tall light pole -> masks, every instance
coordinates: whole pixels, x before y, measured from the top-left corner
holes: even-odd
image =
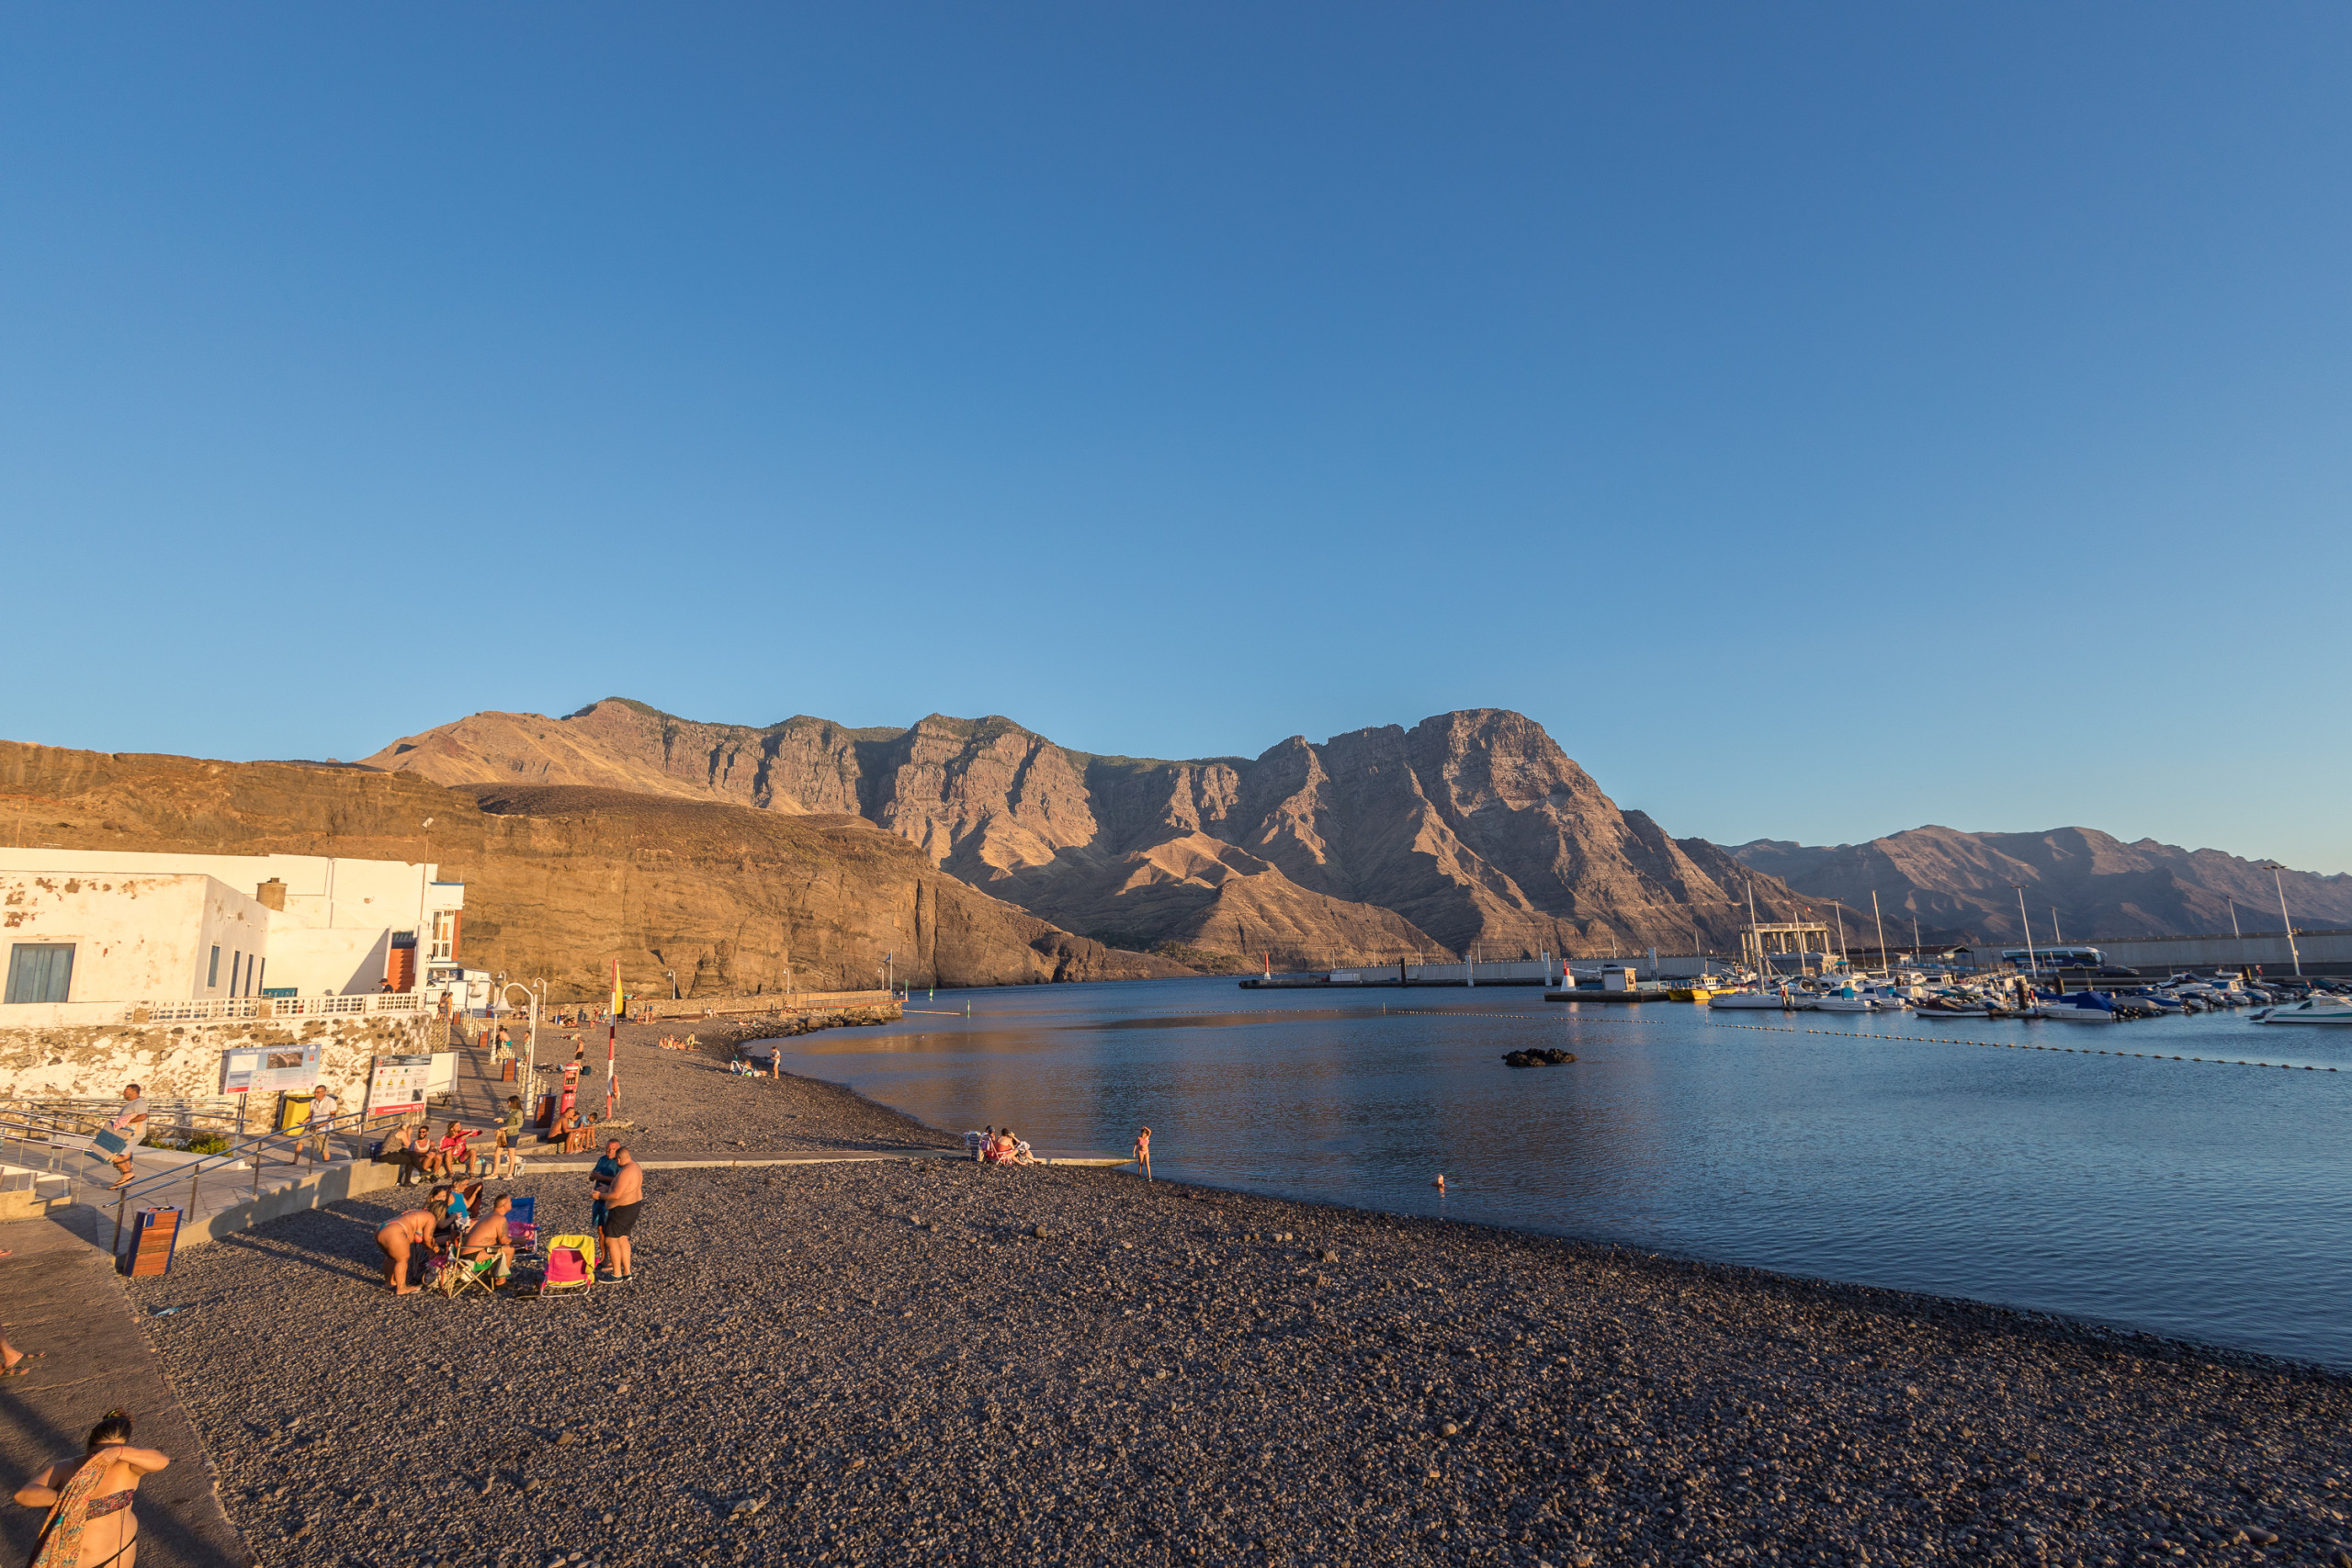
[[[2284,897],[2281,874],[2285,868],[2274,860],[2256,863],[2261,868],[2271,869],[2274,874],[2274,887],[2278,892],[2283,924],[2285,928],[2295,975],[2301,978],[2300,959],[2294,931]]]
[[[2025,929],[2025,939],[2029,953],[2030,972],[2038,978],[2038,961],[2035,957],[2030,936],[2030,921],[2023,896],[2023,885],[2012,883],[2011,886],[2017,891],[2019,903],[2021,922]]]
[[[526,1032],[526,1064],[519,1085],[530,1114],[536,1116],[536,1030],[547,982],[542,978],[533,982],[537,988],[520,982],[509,982],[502,985],[499,995],[502,1003],[512,990],[519,988],[526,992],[529,1016]]]

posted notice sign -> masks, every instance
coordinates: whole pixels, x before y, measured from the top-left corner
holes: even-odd
[[[231,1096],[254,1092],[305,1092],[315,1089],[322,1065],[323,1044],[233,1049],[222,1052],[222,1092]]]
[[[368,1110],[371,1116],[420,1110],[424,1107],[434,1058],[429,1055],[376,1056],[371,1075]]]

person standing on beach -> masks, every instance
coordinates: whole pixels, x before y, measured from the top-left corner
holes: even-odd
[[[614,1154],[618,1168],[607,1192],[605,1232],[611,1268],[608,1277],[614,1280],[628,1280],[633,1275],[631,1235],[643,1199],[642,1168],[636,1163],[627,1147],[615,1141]]]
[[[164,1452],[130,1446],[133,1422],[129,1412],[119,1408],[106,1412],[89,1434],[82,1460],[58,1461],[37,1474],[13,1495],[20,1506],[50,1508],[30,1560],[34,1568],[131,1568],[138,1534],[132,1507],[141,1480],[173,1462]]]
[[[608,1245],[605,1227],[610,1207],[609,1195],[620,1170],[619,1156],[624,1146],[619,1137],[610,1137],[606,1142],[605,1153],[600,1156],[591,1172],[592,1207],[592,1226],[601,1244]]]
[[[1133,1161],[1138,1164],[1148,1181],[1152,1179],[1150,1155],[1151,1129],[1147,1125],[1140,1128],[1134,1145]]]

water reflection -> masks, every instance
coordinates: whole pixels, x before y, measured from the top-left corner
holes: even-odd
[[[1328,994],[1238,993],[1229,982],[1193,981],[955,994],[973,1014],[798,1039],[786,1067],[842,1082],[945,1128],[1010,1123],[1041,1148],[1125,1151],[1137,1124],[1151,1123],[1161,1173],[1282,1195],[1589,1235],[1804,1273],[2007,1302],[2352,1365],[2352,1323],[2338,1306],[2352,1287],[2352,1074],[2300,1069],[2352,1066],[2352,1041],[2283,1035],[2230,1014],[2108,1026],[1821,1017],[1734,1027],[1690,1007],[1545,1007],[1532,990],[1418,991],[1334,1008]],[[1511,1070],[1498,1057],[1531,1043],[1564,1045],[1580,1059],[1568,1066]],[[2291,1069],[2221,1066],[2239,1059],[2291,1063]]]

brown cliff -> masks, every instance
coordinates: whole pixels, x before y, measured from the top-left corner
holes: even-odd
[[[905,729],[851,729],[806,716],[759,728],[684,721],[638,704],[612,698],[562,719],[485,713],[399,742],[368,762],[456,784],[497,780],[607,784],[790,813],[853,811],[915,844],[940,868],[1062,926],[1114,941],[1235,953],[1362,959],[1449,953],[1597,954],[1642,949],[1729,951],[1746,917],[1745,888],[1752,881],[1766,908],[1787,913],[1789,889],[1701,840],[1673,840],[1640,812],[1621,811],[1536,723],[1512,712],[1475,710],[1335,737],[1319,746],[1295,737],[1256,757],[1161,761],[1071,752],[1001,716],[966,721],[934,715]]]
[[[595,786],[495,784],[452,790],[413,773],[89,752],[0,741],[0,789],[19,798],[20,843],[44,847],[243,853],[289,852],[438,862],[447,876],[468,883],[461,956],[469,966],[549,979],[561,998],[597,995],[615,955],[632,991],[666,993],[668,970],[688,996],[781,988],[787,959],[797,989],[876,987],[885,953],[897,953],[896,976],[918,986],[1123,978],[1188,972],[1165,959],[1115,951],[1057,928],[938,871],[916,847],[852,814],[778,811]],[[626,764],[589,751],[586,761],[599,769]],[[560,758],[570,740],[560,732],[548,755]]]

